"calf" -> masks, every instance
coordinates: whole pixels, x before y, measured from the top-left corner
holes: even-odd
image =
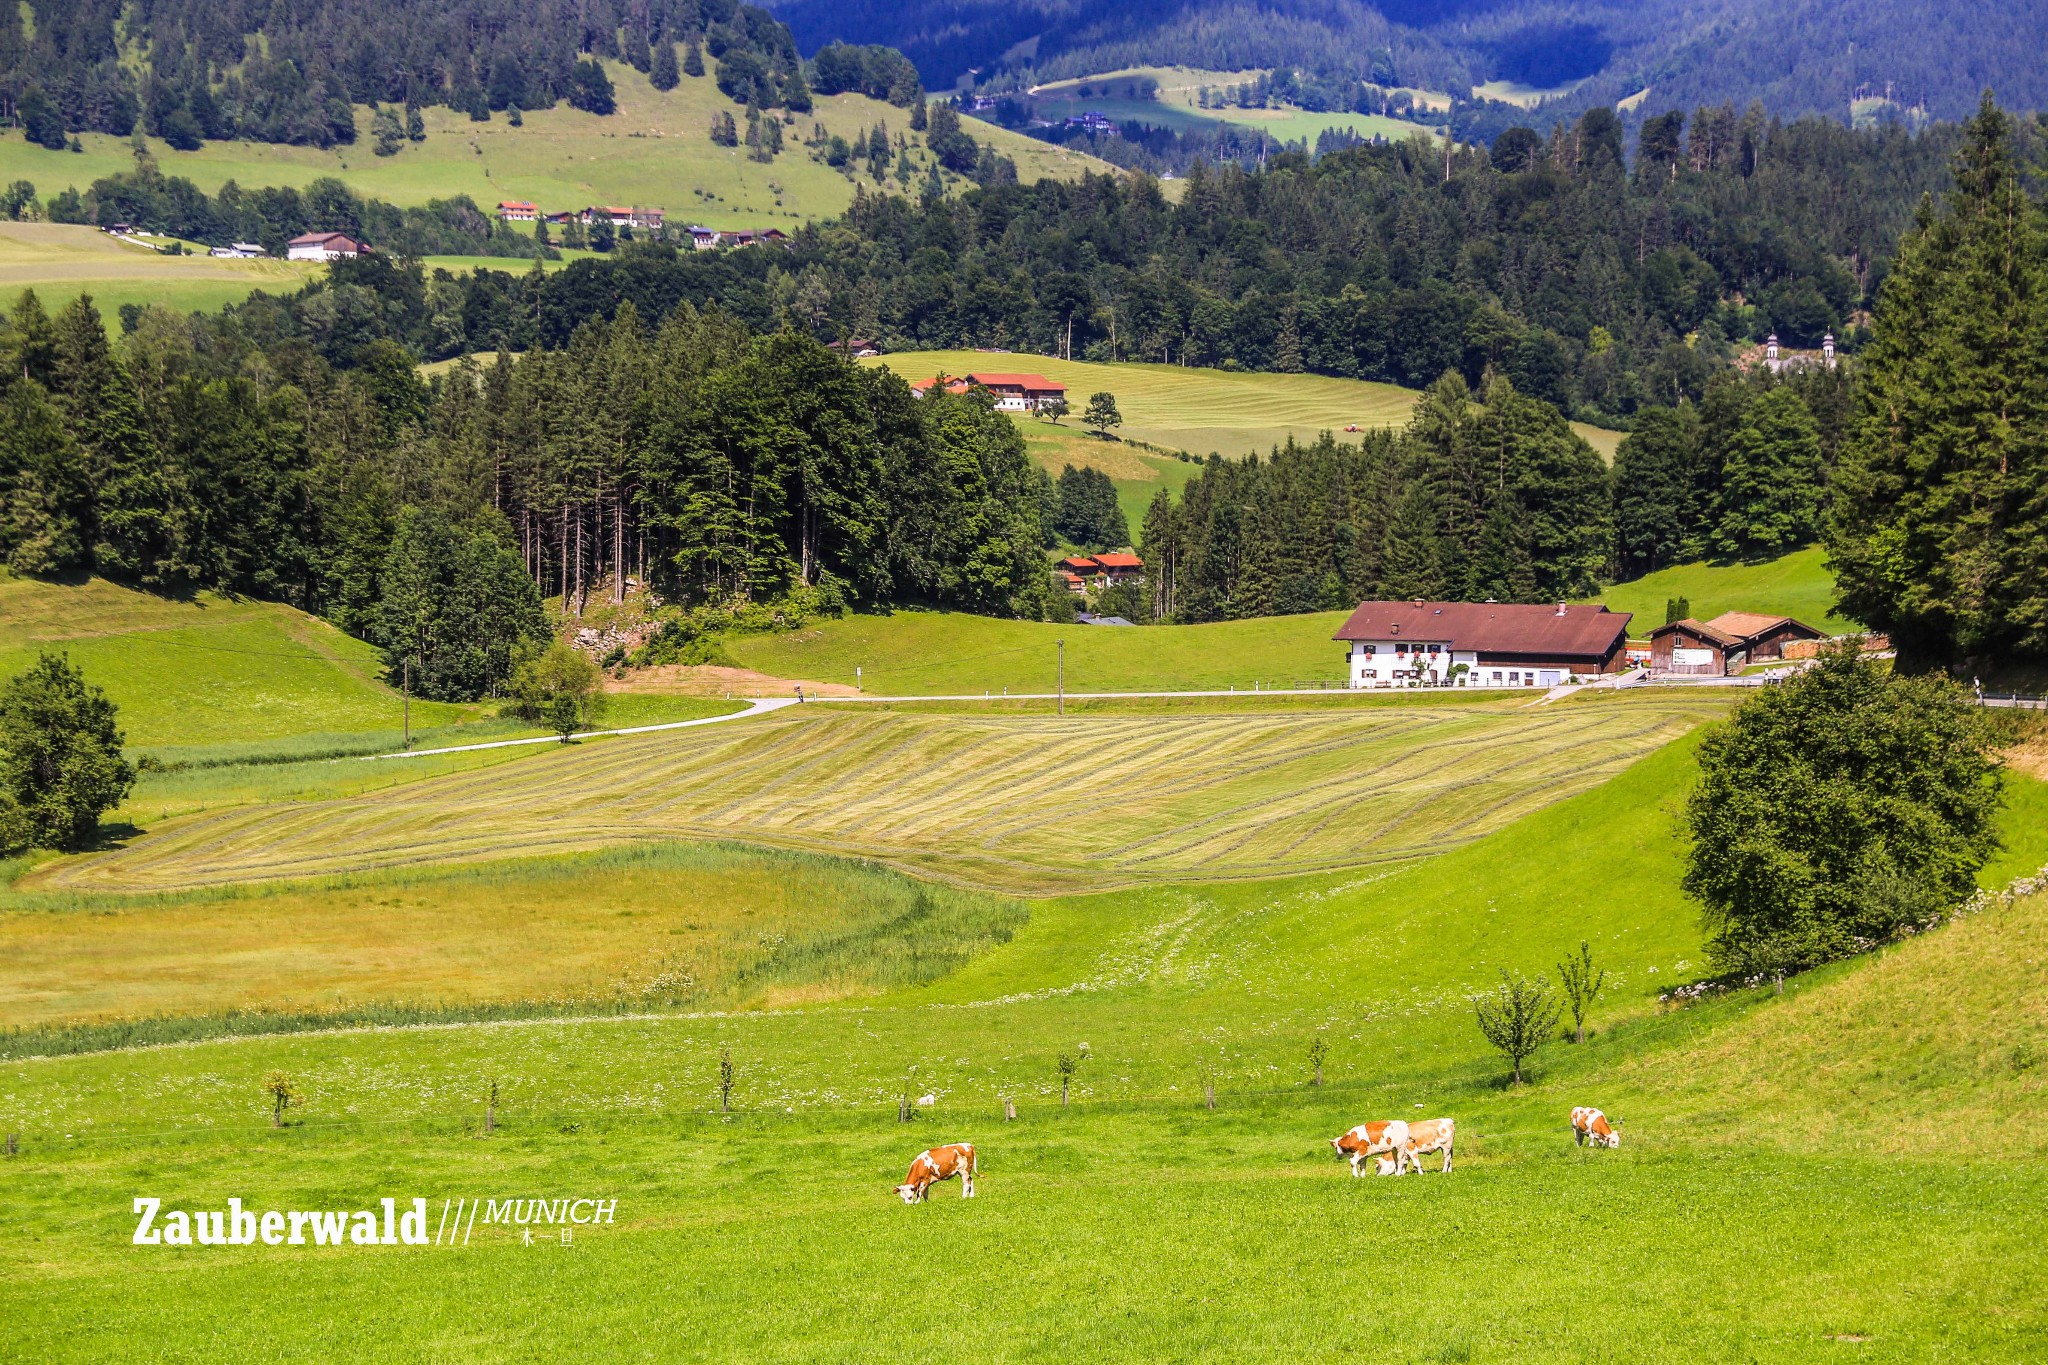
[[[1439,1118],[1407,1124],[1407,1136],[1396,1151],[1396,1175],[1403,1163],[1411,1165],[1419,1172],[1420,1168],[1419,1155],[1440,1150],[1443,1154],[1442,1173],[1448,1173],[1452,1170],[1455,1124],[1452,1118]]]
[[[1404,1120],[1372,1121],[1357,1126],[1331,1141],[1334,1150],[1348,1157],[1355,1178],[1365,1174],[1364,1163],[1368,1158],[1378,1156],[1381,1175],[1388,1173],[1385,1153],[1396,1153],[1393,1171],[1398,1174],[1400,1167],[1398,1153],[1408,1136],[1409,1126]]]
[[[1610,1121],[1599,1108],[1578,1105],[1571,1110],[1571,1124],[1577,1145],[1584,1146],[1590,1141],[1593,1145],[1618,1148],[1621,1140],[1619,1119]]]
[[[978,1166],[975,1148],[970,1144],[961,1143],[933,1148],[919,1154],[911,1163],[905,1182],[895,1187],[895,1191],[907,1205],[928,1200],[930,1186],[939,1181],[959,1177],[963,1184],[963,1198],[974,1198],[974,1179]]]

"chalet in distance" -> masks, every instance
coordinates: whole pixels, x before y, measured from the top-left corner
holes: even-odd
[[[340,259],[351,259],[370,252],[366,245],[340,232],[306,233],[293,238],[287,244],[287,259],[329,262]]]
[[[1624,667],[1630,613],[1611,612],[1603,605],[1473,603],[1410,600],[1361,602],[1333,638],[1347,645],[1349,685],[1358,689],[1429,686],[1508,688],[1557,686],[1576,677],[1620,672]]]
[[[1144,575],[1144,562],[1140,556],[1126,552],[1105,552],[1095,555],[1074,555],[1063,558],[1053,569],[1060,582],[1072,593],[1083,594],[1089,586],[1100,587],[1142,582]]]
[[[1688,617],[1650,631],[1651,667],[1655,672],[1683,675],[1722,676],[1737,674],[1753,663],[1778,661],[1786,657],[1785,647],[1793,642],[1823,640],[1825,633],[1789,617],[1730,611],[1703,623]]]
[[[996,398],[996,409],[1003,411],[1036,411],[1055,400],[1064,400],[1066,387],[1035,373],[1002,373],[979,371],[946,379],[946,392],[959,394],[976,385],[988,389]],[[913,382],[910,386],[914,396],[922,398],[939,384],[939,377]]]

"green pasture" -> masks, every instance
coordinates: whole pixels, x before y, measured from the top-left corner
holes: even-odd
[[[1678,596],[1689,599],[1692,617],[1703,621],[1731,610],[1787,615],[1830,633],[1844,633],[1859,629],[1855,623],[1833,613],[1836,590],[1821,547],[1813,546],[1770,561],[1751,564],[1699,563],[1669,568],[1606,589],[1597,599],[1617,611],[1630,611],[1637,615],[1630,632],[1638,638],[1664,623],[1667,601]]]
[[[1276,374],[1133,362],[1106,363],[1067,361],[1028,352],[951,351],[898,352],[862,363],[885,366],[909,381],[981,371],[1037,373],[1067,386],[1071,414],[1057,425],[1029,415],[1016,418],[1028,437],[1062,444],[1060,459],[1083,463],[1065,450],[1098,449],[1102,456],[1091,461],[1121,483],[1141,480],[1134,471],[1121,474],[1103,462],[1147,459],[1151,452],[1114,453],[1115,442],[1095,441],[1079,424],[1090,395],[1100,390],[1114,393],[1123,421],[1115,435],[1201,457],[1216,452],[1230,457],[1266,451],[1291,439],[1311,443],[1327,430],[1347,440],[1346,426],[1364,429],[1405,426],[1418,393],[1395,385],[1307,374]],[[1577,423],[1573,427],[1610,461],[1622,435]]]
[[[1198,105],[1199,90],[1248,83],[1257,79],[1259,71],[1227,72],[1181,67],[1133,67],[1110,73],[1055,82],[1033,88],[1029,95],[1036,117],[1056,121],[1094,111],[1119,122],[1137,122],[1184,132],[1225,123],[1265,132],[1282,141],[1304,141],[1312,148],[1319,133],[1337,127],[1367,138],[1380,137],[1395,141],[1414,134],[1430,135],[1436,130],[1411,120],[1343,111],[1319,113],[1288,105],[1257,109],[1235,108],[1205,109]],[[1137,82],[1149,77],[1158,83],[1157,99],[1138,98]]]
[[[1109,627],[1028,622],[937,611],[900,610],[819,621],[795,632],[727,637],[723,648],[739,664],[773,676],[852,684],[858,679],[867,692],[885,695],[1051,693],[1060,674],[1060,641],[1064,641],[1064,685],[1069,692],[1291,687],[1302,681],[1341,682],[1344,677],[1344,648],[1331,639],[1346,614],[1333,612],[1184,626]]]
[[[1534,711],[1519,699],[1491,704],[1376,706],[1246,715],[962,715],[803,705],[737,724],[609,739],[482,773],[457,774],[348,797],[228,810],[171,822],[120,850],[66,861],[36,874],[40,885],[79,891],[172,890],[703,837],[742,839],[885,860],[942,880],[1036,893],[1171,880],[1237,878],[1402,861],[1464,843],[1597,781],[1722,709],[1723,698],[1625,695]],[[1113,801],[1091,801],[1085,821],[1061,818],[1077,792],[1116,793]]]
[[[358,141],[331,149],[220,141],[183,153],[151,138],[150,147],[165,174],[183,176],[211,194],[230,179],[245,187],[303,185],[326,175],[343,179],[361,194],[408,206],[466,193],[487,210],[503,199],[529,199],[552,211],[600,203],[664,207],[671,222],[729,228],[783,224],[836,215],[852,202],[855,180],[815,159],[803,142],[814,122],[849,139],[881,122],[910,137],[918,173],[928,162],[921,134],[909,132],[907,111],[858,95],[819,96],[814,112],[785,127],[785,151],[770,164],[748,161],[745,148],[721,148],[708,140],[709,119],[720,110],[745,114],[717,90],[714,77],[684,78],[673,92],[656,92],[643,75],[620,63],[606,62],[619,107],[610,117],[560,107],[525,114],[519,129],[499,114],[483,124],[439,105],[424,111],[428,136],[385,159],[373,154],[368,107],[357,107]],[[48,151],[10,130],[0,135],[0,180],[30,180],[44,199],[69,186],[83,190],[95,179],[133,167],[130,139],[80,133],[81,153]],[[1104,162],[969,119],[968,130],[1017,162],[1020,179],[1077,178],[1084,170],[1111,171]]]
[[[23,1134],[0,1224],[0,1307],[21,1350],[35,1358],[198,1357],[308,1349],[413,1360],[466,1354],[711,1359],[1300,1359],[1304,1352],[1422,1361],[1578,1361],[1627,1343],[1631,1361],[2033,1359],[2048,1330],[2035,1224],[2047,1186],[2038,1060],[2048,1042],[2048,897],[2005,906],[1857,963],[1675,1011],[1657,1003],[1664,986],[1698,975],[1699,928],[1676,888],[1675,815],[1692,770],[1684,742],[1471,845],[1397,868],[1039,901],[1014,937],[937,980],[849,1002],[772,1010],[305,1033],[0,1064],[0,1123]],[[143,1193],[182,1207],[357,1208],[383,1197],[443,1199],[584,1196],[619,1199],[616,1225],[524,1240],[486,1224],[461,1248],[132,1248],[130,1202]],[[1505,1090],[1465,1006],[1499,966],[1539,970],[1585,937],[1613,972],[1587,1044],[1545,1047],[1525,1088]],[[1352,1181],[1326,1140],[1364,1117],[1456,1116],[1457,1171]],[[942,1185],[928,1207],[904,1208],[888,1192],[916,1150],[958,1139],[981,1149],[979,1198]],[[1626,1118],[1621,1151],[1574,1148],[1564,1113],[1590,1101]],[[269,1129],[257,1080],[276,1066],[304,1091],[292,1128]],[[1352,1274],[1360,1246],[1417,1243],[1398,1275]],[[2008,818],[2013,857],[2048,855],[2048,825]],[[1061,1107],[1053,1057],[1087,1043],[1072,1107]],[[195,1316],[194,1304],[272,1301],[296,1305],[280,1314]],[[371,882],[364,897],[439,904],[429,886]],[[734,1114],[715,1112],[719,1050],[735,1063]],[[1308,1085],[1307,1040],[1328,1040],[1327,1088]],[[908,1128],[893,1121],[903,1094],[935,1096]],[[499,1083],[498,1130],[483,1134],[483,1095]]]
[[[862,363],[887,366],[908,381],[977,371],[1037,373],[1066,385],[1072,414],[1059,426],[1024,417],[1025,430],[1042,425],[1049,433],[1074,432],[1087,439],[1078,422],[1092,392],[1109,391],[1116,396],[1123,423],[1116,434],[1201,456],[1217,451],[1229,457],[1266,450],[1291,438],[1307,443],[1326,430],[1341,433],[1348,424],[1367,428],[1405,425],[1417,394],[1397,386],[1322,376],[1250,373],[1159,364],[1074,362],[1022,352],[967,351],[898,352]]]

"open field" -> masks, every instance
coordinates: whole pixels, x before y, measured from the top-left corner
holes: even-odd
[[[1103,448],[1078,425],[1090,393],[1107,390],[1115,395],[1124,422],[1116,434],[1196,455],[1262,453],[1290,438],[1308,443],[1327,430],[1343,439],[1346,425],[1368,428],[1405,426],[1419,393],[1393,385],[1307,374],[1274,374],[1128,362],[1113,364],[1069,361],[1023,352],[961,350],[896,353],[862,362],[889,367],[907,380],[980,371],[1038,373],[1066,385],[1072,414],[1057,426],[1033,417],[1018,418],[1025,432]],[[1573,427],[1610,461],[1622,434],[1574,422]],[[1097,461],[1114,479],[1121,476]]]
[[[120,707],[118,719],[131,752],[148,754],[173,770],[146,774],[114,819],[153,822],[169,815],[256,799],[302,799],[309,790],[331,795],[407,779],[418,767],[382,769],[328,756],[387,753],[401,746],[407,703],[383,679],[379,651],[324,621],[284,605],[203,593],[181,600],[142,593],[99,579],[59,584],[0,574],[0,678],[20,672],[44,649],[64,653]],[[495,716],[500,703],[442,704],[414,698],[409,706],[416,748],[545,734],[543,728]],[[737,707],[717,699],[625,694],[607,697],[606,725],[647,725],[727,713]]]
[[[721,148],[708,141],[712,113],[738,109],[717,90],[714,77],[683,77],[675,91],[656,93],[643,75],[619,63],[606,62],[619,109],[608,117],[562,107],[524,114],[524,126],[514,130],[501,115],[482,125],[444,106],[424,110],[428,137],[388,158],[375,157],[369,142],[370,110],[357,108],[358,142],[329,150],[243,142],[209,143],[195,152],[178,152],[153,139],[150,144],[165,174],[186,177],[211,194],[230,178],[247,187],[306,184],[322,175],[340,177],[364,195],[407,206],[466,193],[488,210],[501,199],[530,199],[554,210],[606,203],[660,206],[677,225],[698,222],[717,227],[762,227],[836,215],[852,201],[854,180],[812,158],[802,142],[814,122],[848,138],[881,122],[911,137],[918,171],[925,165],[921,134],[908,131],[908,111],[857,95],[819,96],[815,111],[785,129],[785,151],[769,165],[747,161],[744,148]],[[133,166],[129,139],[80,133],[84,154],[46,151],[11,130],[0,136],[0,180],[29,179],[43,197]],[[1023,181],[1113,171],[1104,163],[970,119],[968,131],[1016,160]]]
[[[1224,72],[1182,67],[1135,67],[1098,75],[1054,82],[1033,88],[1030,99],[1037,118],[1055,121],[1093,111],[1119,122],[1138,122],[1185,132],[1224,123],[1266,132],[1283,141],[1305,141],[1312,149],[1319,133],[1338,127],[1365,137],[1398,140],[1417,133],[1428,135],[1435,130],[1411,120],[1343,111],[1318,113],[1289,105],[1266,108],[1200,108],[1198,101],[1201,86],[1217,88],[1256,81],[1259,71]],[[1148,78],[1158,83],[1157,99],[1137,98],[1136,83]]]
[[[868,692],[889,695],[1053,692],[1059,673],[1059,641],[1065,641],[1064,686],[1071,692],[1289,687],[1300,681],[1340,681],[1344,675],[1343,651],[1331,638],[1345,614],[1335,612],[1186,626],[1099,627],[1008,620],[950,612],[902,610],[825,620],[790,633],[727,637],[725,649],[739,664],[771,675],[849,684],[859,680]]]
[[[316,265],[270,260],[221,260],[203,255],[167,256],[116,239],[93,228],[73,225],[0,221],[0,306],[10,307],[24,288],[35,288],[47,311],[54,312],[80,293],[90,294],[111,326],[123,304],[158,304],[182,312],[216,310],[259,289],[278,294],[294,292],[325,269]]]
[[[1691,769],[1683,743],[1469,846],[1395,869],[1208,887],[1169,887],[1040,903],[1015,938],[940,981],[859,1002],[760,1013],[310,1034],[0,1064],[0,1109],[23,1137],[0,1227],[0,1306],[22,1351],[37,1358],[259,1354],[314,1345],[342,1355],[635,1354],[658,1332],[663,1354],[690,1359],[1301,1359],[1307,1351],[1404,1360],[1577,1361],[1614,1352],[1642,1361],[2035,1359],[2048,1326],[2035,1213],[2048,1193],[2037,1060],[2048,1040],[2042,897],[1912,941],[1877,959],[1668,1014],[1654,1004],[1659,986],[1697,971],[1698,930],[1676,891],[1672,816]],[[512,1227],[477,1225],[461,1249],[131,1248],[137,1193],[180,1207],[358,1208],[382,1196],[428,1198],[430,1226],[455,1196],[618,1198],[617,1223],[523,1243]],[[1463,1001],[1500,964],[1540,968],[1584,936],[1615,972],[1587,1045],[1546,1047],[1528,1088],[1501,1090]],[[1324,1140],[1365,1116],[1455,1114],[1459,1169],[1398,1181],[1348,1180]],[[951,1139],[980,1145],[984,1178],[974,1203],[941,1186],[929,1208],[904,1209],[887,1194],[914,1150]],[[1410,1240],[1421,1226],[1445,1245],[1368,1286],[1332,1268],[1332,1249]],[[1563,1112],[1588,1099],[1627,1116],[1624,1149],[1595,1153],[1570,1146]],[[1938,1152],[1907,1127],[1930,1077],[1949,1112],[2002,1111],[1981,1134],[1943,1126]],[[306,1094],[297,1126],[267,1129],[256,1079],[286,1067]],[[1059,1108],[1052,1055],[1090,1042],[1073,1109]],[[271,1297],[295,1306],[282,1315],[197,1317],[194,1304]],[[711,1114],[721,1046],[737,1063],[736,1115]],[[1305,1040],[1330,1040],[1329,1089],[1306,1086]],[[905,1084],[938,1100],[915,1126],[892,1122]],[[503,1083],[498,1132],[480,1136],[488,1080]],[[947,1265],[943,1294],[900,1293]],[[1850,1105],[1867,1127],[1815,1120]],[[1220,1109],[1200,1107],[1203,1076],[1216,1079]]]
[[[1723,565],[1704,563],[1672,567],[1608,589],[1592,600],[1604,601],[1612,610],[1634,612],[1637,618],[1630,629],[1639,637],[1664,622],[1667,602],[1673,597],[1687,597],[1693,617],[1703,621],[1733,609],[1791,616],[1831,633],[1845,633],[1858,629],[1855,623],[1832,613],[1835,587],[1821,547],[1815,546],[1764,563]]]
[[[0,985],[0,1017],[13,1027],[114,1019],[324,1011],[369,1003],[453,1008],[484,1002],[667,1005],[810,1003],[928,980],[1007,936],[1024,919],[1022,904],[917,882],[877,866],[790,852],[698,845],[657,847],[566,859],[471,866],[245,894],[205,892],[175,899],[105,900],[57,911],[28,900],[0,918],[0,953],[10,964]]]
[[[120,722],[131,746],[143,748],[261,741],[308,734],[400,730],[404,700],[381,681],[378,651],[316,618],[280,605],[201,594],[188,600],[160,598],[95,579],[75,586],[0,576],[0,677],[19,672],[44,648],[64,652],[121,707]],[[478,708],[414,700],[411,714],[415,726],[445,725],[478,715]]]
[[[1154,364],[1073,362],[1027,353],[971,351],[898,352],[862,363],[887,366],[909,381],[978,370],[1035,372],[1067,385],[1072,413],[1063,424],[1067,431],[1079,431],[1079,419],[1090,394],[1104,390],[1114,393],[1124,422],[1117,434],[1200,455],[1217,452],[1230,456],[1265,450],[1292,437],[1307,443],[1326,430],[1341,432],[1347,424],[1371,427],[1404,425],[1417,394],[1397,386],[1311,375],[1261,374]],[[1057,429],[1027,417],[1024,428]]]
[[[1519,699],[1495,704],[1375,706],[1251,717],[1102,715],[1060,718],[863,712],[859,708],[799,707],[729,726],[611,740],[480,774],[443,777],[354,798],[225,812],[177,822],[122,850],[69,860],[36,873],[37,884],[66,890],[152,891],[590,849],[681,837],[737,838],[888,860],[938,878],[1036,893],[1177,879],[1244,877],[1400,861],[1462,843],[1595,782],[1721,709],[1722,698],[1613,698],[1532,711]],[[1061,801],[1084,789],[1118,794],[1084,822],[1058,819]]]

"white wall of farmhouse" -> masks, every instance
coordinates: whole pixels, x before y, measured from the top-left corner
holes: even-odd
[[[1419,640],[1352,641],[1348,661],[1352,689],[1434,686],[1504,688],[1553,687],[1570,681],[1576,671],[1571,663],[1536,661],[1501,662],[1488,659],[1476,651],[1454,650],[1448,642]]]

